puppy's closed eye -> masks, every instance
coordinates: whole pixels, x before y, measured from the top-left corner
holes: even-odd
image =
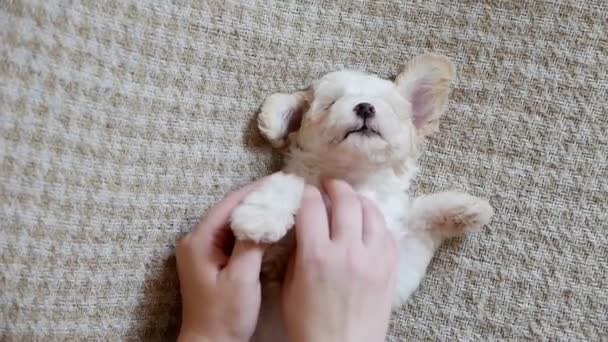
[[[334,100],[332,101],[328,104],[325,106],[325,110],[329,110],[336,102],[338,100]]]

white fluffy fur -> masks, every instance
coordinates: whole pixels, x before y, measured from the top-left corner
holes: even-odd
[[[294,224],[294,217],[299,206],[304,187],[304,180],[294,175],[286,174],[276,174],[267,181],[264,186],[250,194],[243,201],[232,213],[231,226],[237,239],[247,239],[259,242],[275,242],[281,239]]]
[[[232,214],[232,227],[237,238],[276,243],[266,253],[262,271],[263,290],[263,304],[255,341],[285,341],[280,316],[280,286],[287,257],[293,245],[292,234],[286,235],[293,225],[305,182],[318,186],[322,177],[342,178],[375,202],[385,215],[388,227],[399,241],[400,255],[398,282],[394,305],[402,305],[418,286],[435,251],[444,240],[481,227],[490,221],[493,210],[487,201],[463,193],[449,192],[422,196],[410,201],[407,191],[415,174],[419,147],[426,136],[437,128],[437,120],[443,113],[446,107],[450,83],[455,74],[454,68],[447,58],[439,55],[423,55],[411,60],[394,82],[356,71],[338,71],[326,75],[314,83],[310,89],[292,94],[275,94],[269,97],[263,106],[258,121],[260,131],[276,147],[284,147],[286,152],[286,165],[283,173],[273,176],[257,190],[250,194]],[[363,121],[355,115],[354,106],[364,102],[372,104],[377,113],[367,124],[381,135],[350,134],[345,138],[348,131],[360,127]]]

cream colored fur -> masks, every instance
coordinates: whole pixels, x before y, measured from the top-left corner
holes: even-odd
[[[388,227],[399,241],[400,255],[398,281],[394,304],[398,306],[404,303],[418,286],[435,251],[444,240],[480,228],[491,220],[493,209],[487,201],[459,192],[447,192],[422,196],[411,200],[407,192],[415,173],[419,147],[427,135],[436,130],[438,119],[446,109],[450,83],[455,75],[454,67],[445,56],[426,54],[411,60],[393,82],[356,71],[338,71],[326,75],[317,81],[307,90],[290,94],[274,94],[267,99],[262,107],[258,120],[260,131],[276,147],[285,149],[286,157],[284,172],[273,176],[258,189],[249,195],[233,213],[231,225],[237,238],[270,243],[274,243],[266,253],[262,271],[263,291],[263,305],[255,341],[285,341],[280,318],[280,287],[286,260],[293,245],[292,234],[288,234],[293,225],[305,182],[317,186],[322,178],[331,177],[346,180],[359,192],[373,200],[384,213]],[[375,109],[375,116],[365,122],[378,134],[346,133],[361,126],[364,120],[355,115],[354,108],[360,103],[370,103]]]

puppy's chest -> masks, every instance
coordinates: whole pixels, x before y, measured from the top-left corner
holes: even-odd
[[[385,217],[387,228],[394,233],[396,238],[399,239],[408,229],[407,224],[410,213],[410,201],[409,197],[405,191],[383,192],[375,191],[362,187],[360,188],[356,188],[356,191],[374,202]]]

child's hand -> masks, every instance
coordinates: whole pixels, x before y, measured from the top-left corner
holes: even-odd
[[[261,288],[259,276],[264,247],[246,242],[235,241],[229,227],[229,217],[232,210],[259,182],[258,181],[236,192],[230,194],[220,203],[210,210],[192,232],[178,242],[176,250],[177,265],[182,299],[182,324],[179,341],[249,341],[255,331],[261,300]]]

